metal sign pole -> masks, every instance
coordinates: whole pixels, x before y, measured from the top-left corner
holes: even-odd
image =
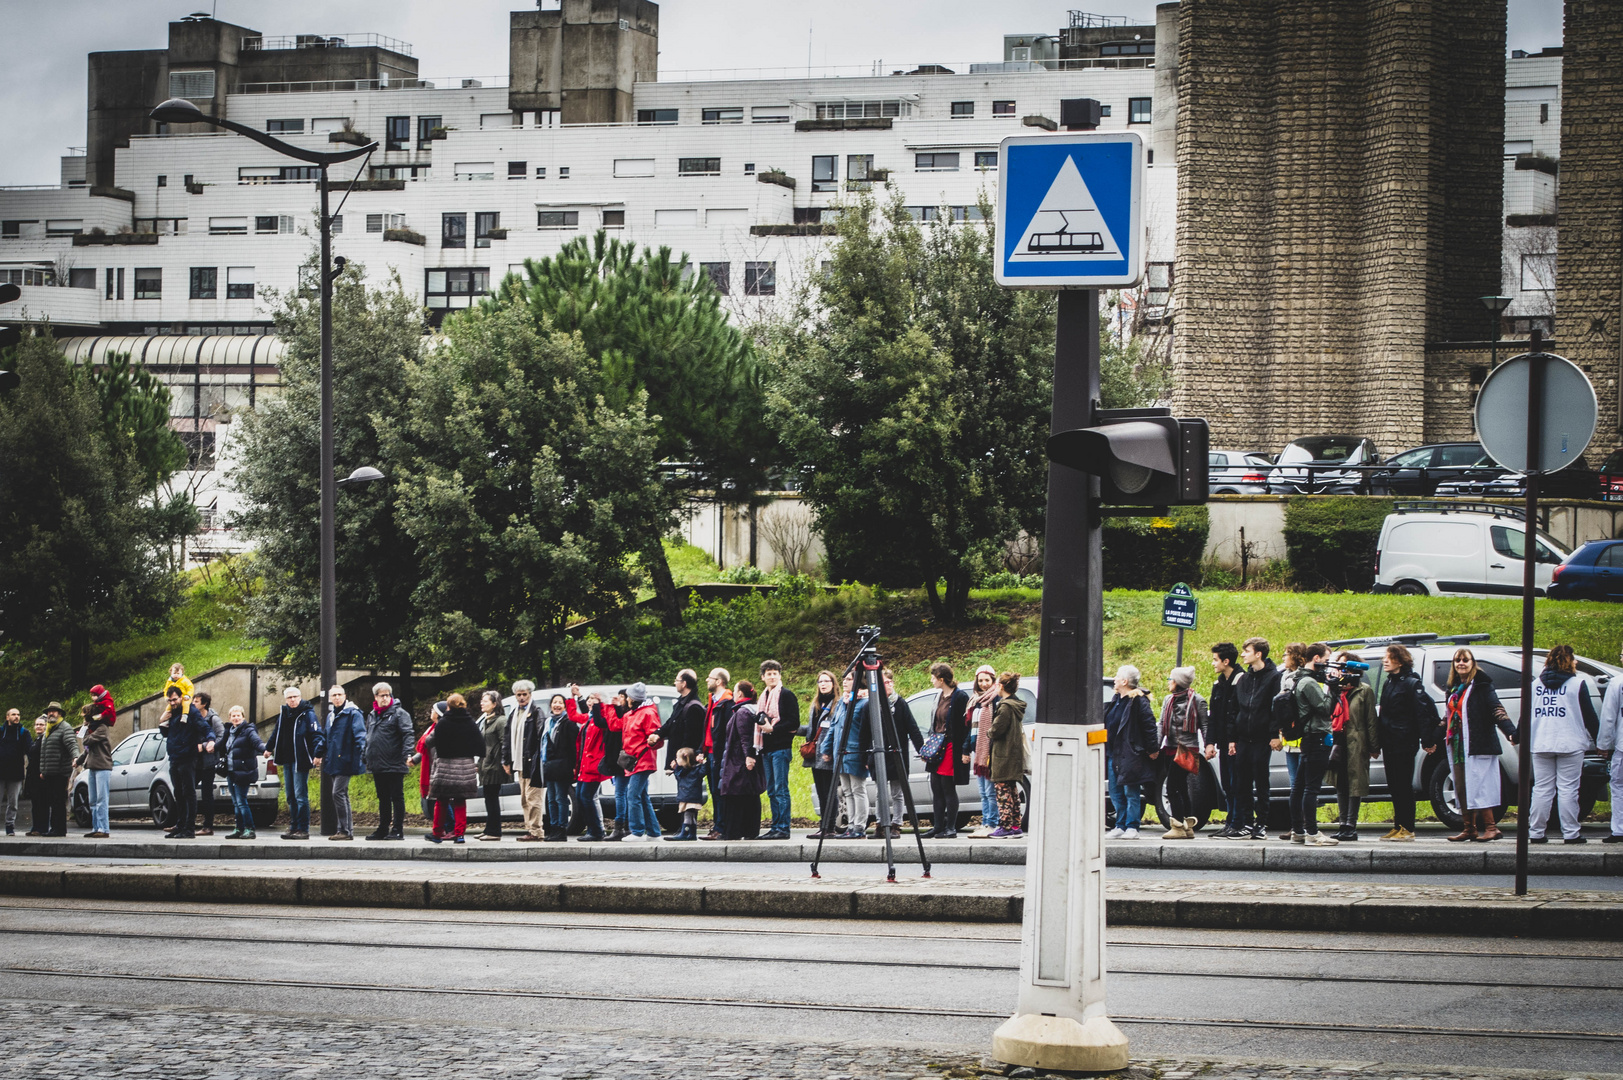
[[[1541,467],[1541,429],[1547,358],[1542,349],[1542,332],[1534,328],[1529,359],[1527,403],[1527,449],[1525,497],[1522,635],[1522,676],[1518,746],[1518,811],[1515,883],[1515,895],[1522,896],[1527,894],[1528,852],[1530,833],[1532,771],[1531,739],[1533,714],[1532,697],[1534,629],[1535,617],[1537,505]]]
[[[1185,630],[1181,628],[1178,631],[1176,654],[1175,667],[1183,667],[1183,661]]]

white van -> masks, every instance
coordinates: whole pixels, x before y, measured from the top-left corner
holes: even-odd
[[[1488,596],[1520,595],[1522,590],[1525,528],[1521,509],[1493,504],[1430,502],[1396,503],[1394,512],[1385,518],[1377,548],[1374,592],[1410,595]],[[1541,533],[1536,539],[1536,595],[1544,596],[1554,568],[1569,554],[1551,538]]]

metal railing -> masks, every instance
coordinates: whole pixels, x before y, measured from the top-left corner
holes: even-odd
[[[333,48],[361,48],[374,47],[387,49],[406,56],[411,56],[412,45],[402,40],[374,33],[357,34],[317,35],[308,34],[273,36],[256,35],[242,37],[240,47],[243,52],[300,49]]]
[[[907,75],[922,68],[919,75],[930,74],[944,76],[945,72],[930,69],[945,69],[955,75],[969,75],[974,67],[984,74],[986,66],[1018,63],[1016,61],[988,60],[949,62],[932,61],[921,64],[897,64],[878,61],[857,65],[801,66],[738,68],[678,69],[636,73],[635,80],[639,83],[819,79],[840,78],[889,78]],[[1061,60],[1051,58],[1020,63],[1024,70],[1032,72],[1063,70],[1145,68],[1154,66],[1154,56],[1096,57]]]
[[[264,94],[412,90],[464,89],[464,82],[478,82],[481,89],[505,89],[508,85],[508,75],[471,77],[392,79],[357,79],[267,82],[239,82],[231,92],[237,94]]]

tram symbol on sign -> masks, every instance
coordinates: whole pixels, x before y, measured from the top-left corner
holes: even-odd
[[[1098,231],[1085,231],[1074,226],[1086,223],[1088,213],[1097,216],[1097,210],[1041,210],[1035,217],[1033,225],[1039,228],[1052,227],[1053,231],[1032,232],[1025,249],[1031,254],[1063,254],[1101,252],[1105,250],[1104,238]]]
[[[1081,174],[1074,157],[1067,155],[1062,160],[1044,196],[1024,229],[1020,242],[1009,258],[1011,262],[1062,259],[1112,260],[1121,258],[1121,252],[1087,183]]]

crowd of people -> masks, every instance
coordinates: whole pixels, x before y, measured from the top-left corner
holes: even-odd
[[[310,779],[317,769],[331,786],[331,841],[355,840],[350,782],[367,774],[377,794],[378,824],[365,840],[404,840],[406,780],[415,764],[429,842],[466,842],[468,801],[484,800],[483,842],[503,840],[502,789],[517,783],[523,842],[561,842],[577,831],[581,840],[623,842],[788,839],[791,826],[790,774],[796,750],[817,794],[821,817],[813,835],[839,840],[869,837],[869,781],[884,754],[890,837],[929,811],[928,838],[958,836],[959,788],[975,776],[983,835],[998,839],[1023,836],[1020,785],[1028,766],[1019,674],[982,665],[965,689],[945,662],[932,665],[928,711],[918,718],[883,668],[885,748],[874,745],[869,689],[822,670],[804,709],[776,660],[764,661],[754,682],[714,667],[702,681],[692,668],[676,673],[677,699],[665,718],[642,681],[607,696],[570,686],[541,704],[530,681],[513,682],[510,706],[494,688],[479,694],[477,708],[455,692],[433,706],[422,733],[387,681],[372,685],[370,703],[350,701],[342,685],[328,689],[326,718],[291,685],[266,738],[236,705],[222,719],[176,664],[171,671],[160,721],[176,808],[171,838],[213,835],[216,775],[230,792],[235,828],[225,839],[256,838],[249,792],[273,763],[290,812],[284,840],[310,839]],[[1371,762],[1384,758],[1394,821],[1382,841],[1415,839],[1414,761],[1421,752],[1446,754],[1464,823],[1451,842],[1499,840],[1502,740],[1519,741],[1491,679],[1467,647],[1455,651],[1441,709],[1431,700],[1403,644],[1385,648],[1379,707],[1359,656],[1321,644],[1290,643],[1277,666],[1266,638],[1213,645],[1211,694],[1196,691],[1194,666],[1173,668],[1159,709],[1133,664],[1119,667],[1105,715],[1108,795],[1116,815],[1110,838],[1139,839],[1144,805],[1164,784],[1171,813],[1162,839],[1193,839],[1204,802],[1202,761],[1219,770],[1225,820],[1213,839],[1266,839],[1273,791],[1270,762],[1283,750],[1289,781],[1289,827],[1278,839],[1318,847],[1357,840],[1361,802],[1369,796]],[[66,836],[72,778],[84,769],[91,838],[109,837],[109,782],[117,708],[105,686],[95,686],[77,729],[55,701],[28,727],[13,707],[0,728],[0,795],[10,836],[24,795],[34,803],[33,835]],[[1582,843],[1577,810],[1583,754],[1594,745],[1610,755],[1613,786],[1623,786],[1623,678],[1611,681],[1598,714],[1579,676],[1572,647],[1558,644],[1547,654],[1530,726],[1534,775],[1530,827],[1533,843],[1544,843],[1553,804],[1565,843]],[[662,831],[648,787],[658,768],[672,774],[680,822]],[[909,810],[908,775],[916,754],[929,775],[931,804]],[[1319,792],[1332,775],[1338,811],[1333,832],[1319,828]],[[1610,842],[1623,842],[1623,806],[1615,799]],[[612,826],[601,811],[605,783],[614,792]],[[709,807],[711,829],[701,836],[698,816]]]
[[[1504,837],[1494,818],[1502,805],[1501,735],[1515,746],[1520,738],[1490,679],[1468,647],[1454,651],[1441,710],[1428,694],[1405,645],[1391,643],[1384,651],[1379,707],[1358,655],[1322,644],[1289,643],[1280,666],[1271,659],[1269,641],[1253,636],[1239,646],[1221,642],[1210,649],[1215,678],[1208,698],[1196,691],[1194,666],[1173,668],[1159,713],[1135,666],[1123,665],[1115,672],[1114,695],[1106,710],[1108,791],[1116,819],[1110,838],[1138,839],[1145,801],[1164,784],[1171,814],[1163,840],[1193,839],[1198,822],[1193,810],[1202,798],[1201,758],[1218,763],[1226,821],[1212,839],[1267,839],[1273,788],[1271,770],[1274,753],[1283,751],[1289,780],[1289,826],[1277,839],[1315,847],[1358,841],[1360,808],[1370,789],[1370,762],[1383,759],[1394,823],[1379,840],[1399,842],[1415,840],[1414,763],[1419,754],[1445,753],[1464,824],[1450,842],[1489,842]],[[1584,686],[1570,645],[1551,648],[1534,690],[1534,716],[1520,727],[1532,737],[1533,783],[1529,826],[1532,843],[1546,843],[1552,805],[1558,807],[1564,843],[1585,843],[1577,821],[1583,754],[1593,746],[1610,755],[1613,790],[1623,790],[1623,679],[1612,679],[1598,713]],[[1333,776],[1337,800],[1335,832],[1319,830],[1318,797],[1327,775]],[[1623,800],[1614,799],[1611,834],[1603,842],[1623,843]]]

